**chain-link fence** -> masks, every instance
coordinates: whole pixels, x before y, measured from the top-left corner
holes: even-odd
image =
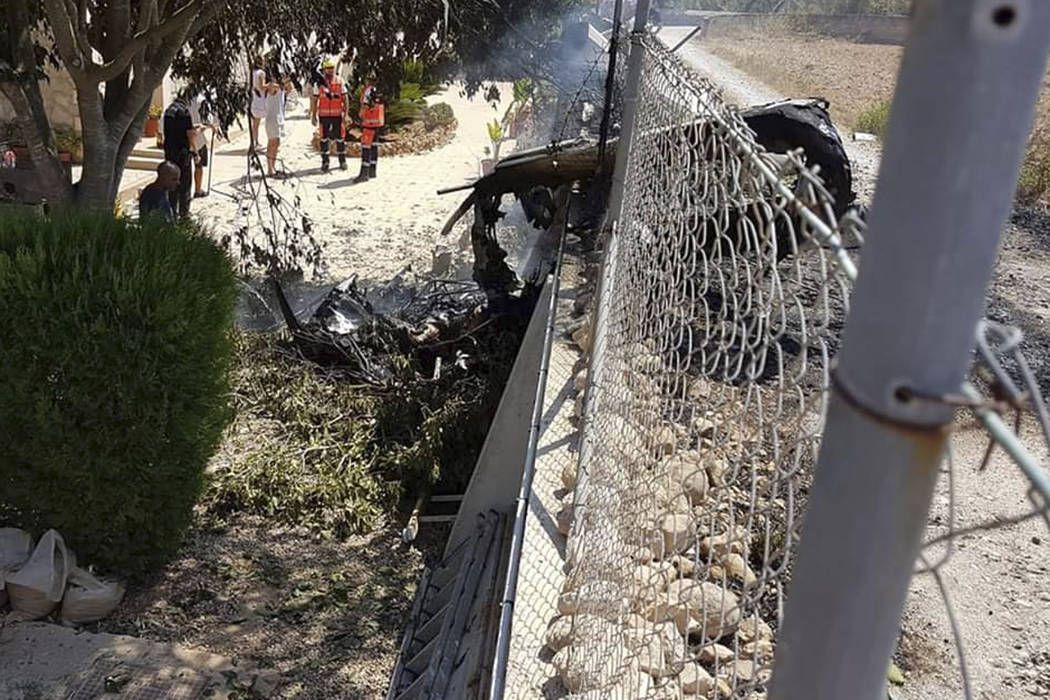
[[[834,202],[799,157],[764,154],[739,116],[724,105],[715,87],[693,75],[655,39],[646,40],[637,120],[629,160],[624,211],[606,254],[600,292],[591,304],[595,320],[575,330],[576,343],[593,351],[590,378],[580,377],[576,412],[586,414],[579,454],[563,450],[559,468],[538,470],[562,478],[558,486],[537,482],[537,505],[552,513],[562,506],[555,523],[568,542],[552,541],[545,556],[533,551],[523,555],[521,609],[517,615],[506,697],[559,697],[584,694],[595,698],[690,697],[759,697],[767,683],[790,562],[825,409],[829,364],[845,315],[848,280],[840,265],[853,266],[837,242]],[[577,282],[577,307],[588,304],[587,276]],[[554,352],[551,377],[559,366],[573,363]]]
[[[552,349],[537,466],[525,535],[504,698],[756,698],[765,697],[831,390],[831,369],[847,313],[865,226],[827,191],[800,151],[783,156],[764,151],[737,111],[725,105],[716,87],[692,73],[656,39],[648,36],[636,47],[643,59],[621,209],[600,261],[593,255],[565,262],[557,328],[583,352],[579,356],[563,342]],[[984,324],[978,329],[979,383],[992,398],[983,398],[968,384],[957,397],[910,397],[967,408],[1026,475],[1031,511],[978,525],[988,529],[1047,516],[1050,480],[1016,437],[997,415],[1013,410],[1030,414],[1050,444],[1050,421],[1034,378],[1017,351],[1019,337],[1011,330]],[[918,572],[931,572],[942,589],[941,572],[958,537],[972,531],[955,524],[953,462],[950,450],[943,470],[949,482],[946,518],[936,506]],[[616,104],[623,100],[626,61],[617,69]],[[972,697],[962,658],[964,697]]]

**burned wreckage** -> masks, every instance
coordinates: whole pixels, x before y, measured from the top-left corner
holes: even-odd
[[[379,386],[397,383],[392,358],[405,355],[417,359],[417,374],[439,374],[443,367],[463,367],[483,353],[475,334],[504,315],[527,319],[544,280],[552,267],[559,241],[568,228],[569,189],[576,183],[590,185],[591,192],[607,193],[616,151],[614,138],[603,148],[596,139],[582,137],[512,154],[500,160],[491,173],[472,182],[440,191],[444,193],[471,191],[441,229],[441,235],[446,237],[466,214],[474,213],[469,239],[473,258],[471,279],[450,280],[403,273],[380,285],[349,279],[333,288],[306,321],[299,321],[277,284],[277,297],[284,318],[301,352],[316,361],[339,364],[356,380]],[[840,137],[830,119],[826,102],[816,99],[773,103],[740,112],[744,121],[755,133],[756,142],[772,154],[802,150],[808,167],[817,167],[835,203],[834,211],[820,215],[841,217],[854,202],[851,167]],[[497,236],[498,224],[507,214],[500,209],[506,194],[513,194],[528,221],[539,232],[532,234],[521,280],[506,262],[508,255]],[[592,195],[579,218],[581,228],[597,228],[605,204]],[[700,120],[684,128],[697,131],[690,139],[699,144],[710,124]],[[794,246],[778,240],[777,260],[789,255]],[[746,207],[728,212],[731,218],[749,216]],[[478,350],[472,355],[464,350],[464,342]]]

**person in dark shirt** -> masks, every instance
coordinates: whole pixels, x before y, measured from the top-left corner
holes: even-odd
[[[168,160],[158,166],[156,180],[141,191],[139,199],[139,218],[143,219],[148,216],[159,216],[168,221],[174,221],[174,210],[169,199],[170,193],[174,191],[179,187],[181,179],[181,168]]]
[[[181,175],[178,187],[168,194],[172,208],[179,217],[188,217],[192,198],[191,190],[193,178],[194,165],[200,157],[196,142],[197,131],[193,123],[189,107],[189,102],[185,95],[181,95],[164,111],[164,146],[165,158],[179,167]]]

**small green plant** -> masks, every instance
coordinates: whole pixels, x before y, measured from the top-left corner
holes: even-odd
[[[56,127],[53,131],[53,137],[55,146],[60,153],[68,153],[72,155],[74,162],[81,162],[83,153],[83,143],[81,133],[74,129],[66,127]]]
[[[859,114],[856,120],[855,127],[856,131],[876,134],[880,139],[885,137],[888,126],[891,109],[891,105],[890,101],[883,100],[868,107]]]
[[[148,112],[148,119],[160,119],[163,114],[163,109],[158,105],[150,105]]]
[[[173,553],[190,521],[206,467],[228,420],[228,371],[231,355],[230,328],[237,285],[229,261],[213,242],[191,229],[148,220],[142,224],[105,213],[36,218],[14,213],[0,213],[0,395],[0,515],[0,525],[17,525],[38,531],[56,527],[82,560],[127,577],[140,574]]]
[[[388,103],[385,110],[387,124],[395,130],[419,119],[426,105],[424,92],[420,85],[416,83],[404,82],[400,84],[399,95]]]
[[[486,124],[487,133],[492,145],[492,159],[499,160],[500,149],[503,141],[503,128],[500,122],[494,119]]]
[[[1017,195],[1019,201],[1024,204],[1033,204],[1045,199],[1050,193],[1050,135],[1037,134],[1032,139],[1020,170],[1019,177]]]

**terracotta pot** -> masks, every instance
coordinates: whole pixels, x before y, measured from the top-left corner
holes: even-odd
[[[60,162],[65,164],[69,164],[73,162],[72,154],[68,152],[59,152],[58,157]]]
[[[27,147],[18,146],[14,146],[10,148],[15,153],[17,161],[17,167],[23,169],[32,168],[32,163],[29,150]]]
[[[143,135],[148,138],[155,137],[159,134],[159,120],[154,118],[148,118],[145,124]]]

